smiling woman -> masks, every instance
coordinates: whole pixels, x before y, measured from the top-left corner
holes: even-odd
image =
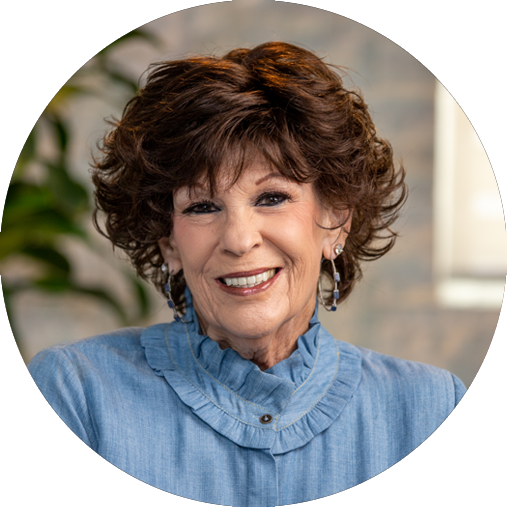
[[[361,274],[361,261],[377,259],[391,249],[397,234],[390,229],[406,196],[403,168],[395,168],[389,143],[379,137],[360,93],[345,89],[338,72],[307,50],[286,43],[266,43],[251,49],[237,49],[221,57],[199,57],[160,63],[152,68],[145,87],[128,103],[121,118],[104,140],[102,159],[95,161],[96,224],[116,247],[126,250],[140,277],[154,281],[174,311],[174,322],[144,328],[130,328],[42,351],[28,367],[49,403],[80,438],[117,467],[158,488],[196,500],[220,504],[270,506],[304,502],[342,491],[375,476],[407,455],[439,426],[464,394],[464,385],[451,373],[426,365],[400,360],[334,340],[317,319],[317,300],[331,312],[348,296]]]
[[[270,171],[269,165],[258,156],[252,158],[249,166],[233,186],[227,186],[227,172],[217,186],[217,190],[212,197],[209,190],[181,188],[174,195],[173,231],[170,237],[159,240],[162,254],[171,272],[183,271],[190,292],[200,295],[194,301],[194,307],[202,330],[220,344],[221,348],[232,347],[244,358],[252,361],[264,371],[289,356],[296,348],[295,338],[305,333],[315,309],[316,286],[322,257],[332,259],[337,255],[332,251],[338,240],[344,243],[347,235],[343,225],[335,229],[336,221],[329,211],[323,210],[311,183],[297,183]]]
[[[392,248],[396,234],[390,229],[406,196],[403,168],[395,169],[390,143],[378,136],[366,104],[358,91],[347,90],[335,68],[324,63],[314,54],[296,46],[282,43],[266,43],[251,49],[237,49],[221,57],[198,57],[156,64],[150,70],[147,84],[127,105],[117,126],[103,141],[104,158],[97,162],[94,178],[98,208],[106,213],[105,233],[115,245],[128,252],[139,275],[154,282],[163,294],[167,275],[159,270],[163,262],[158,240],[173,230],[174,192],[183,189],[207,189],[212,197],[219,182],[226,187],[234,184],[254,159],[287,180],[297,183],[311,183],[321,206],[335,212],[336,218],[346,221],[351,210],[349,245],[336,261],[340,274],[340,302],[344,301],[361,275],[361,261],[379,258]],[[171,289],[176,306],[182,312],[185,308],[185,277],[182,271],[175,273]],[[331,262],[323,262],[321,272],[332,278],[334,273]],[[328,304],[333,304],[331,292],[325,298]]]

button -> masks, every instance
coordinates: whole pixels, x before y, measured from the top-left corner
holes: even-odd
[[[260,422],[264,424],[268,424],[272,422],[273,418],[270,414],[265,414],[260,417]]]

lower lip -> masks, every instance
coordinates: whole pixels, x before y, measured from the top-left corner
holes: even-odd
[[[271,278],[253,287],[244,287],[246,288],[229,286],[223,283],[219,280],[216,281],[220,289],[226,293],[231,295],[242,296],[248,296],[252,295],[257,294],[266,290],[272,285],[274,284],[283,270],[281,267],[276,274]]]

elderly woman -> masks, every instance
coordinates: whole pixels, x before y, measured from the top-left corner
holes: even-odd
[[[142,328],[130,328],[45,350],[30,362],[30,372],[53,408],[83,441],[120,469],[153,486],[184,497],[216,504],[270,506],[298,503],[333,494],[367,480],[400,460],[427,438],[451,412],[464,393],[464,385],[448,371],[379,354],[334,339],[318,322],[317,301],[332,312],[347,298],[361,274],[360,261],[377,259],[391,249],[396,235],[390,228],[405,197],[404,171],[394,167],[390,145],[378,136],[361,95],[345,89],[339,75],[311,52],[289,44],[267,43],[250,50],[238,48],[222,57],[200,57],[161,63],[152,68],[145,87],[127,104],[123,116],[103,141],[103,155],[96,163],[93,176],[99,213],[95,221],[114,245],[126,251],[141,278],[150,279],[165,294],[175,322]]]

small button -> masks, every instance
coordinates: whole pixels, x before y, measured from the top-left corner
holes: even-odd
[[[272,422],[273,418],[270,414],[265,414],[260,417],[260,422],[264,424],[268,424]]]

